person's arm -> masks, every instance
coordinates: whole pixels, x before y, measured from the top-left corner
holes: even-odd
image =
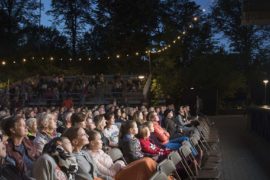
[[[169,138],[169,133],[160,127],[158,126],[154,126],[154,132],[157,138],[163,143],[163,142],[167,142]]]
[[[157,151],[158,149],[155,145],[150,142],[148,142],[144,140],[140,140],[141,145],[143,153],[144,152],[152,155],[156,155],[160,152]]]
[[[100,174],[107,176],[111,176],[112,177],[116,175],[114,174],[118,173],[113,169],[110,168],[106,162],[102,162],[102,161],[95,158],[94,157],[95,164],[96,162],[97,169],[98,169]]]

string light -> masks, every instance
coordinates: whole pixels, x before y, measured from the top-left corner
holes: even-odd
[[[161,45],[161,47],[157,49],[147,50],[146,49],[145,54],[151,53],[154,54],[163,52],[172,46],[169,44],[167,45]],[[181,38],[179,34],[172,42],[174,44]],[[191,19],[196,22],[200,19],[199,18],[195,16]],[[135,53],[130,53],[139,57],[140,53],[135,51]],[[120,54],[116,54],[116,58],[119,59],[121,57]],[[187,34],[186,33],[186,31],[182,31],[180,34],[183,35]],[[28,59],[24,58],[22,60],[23,63],[27,62],[27,60]],[[193,27],[193,24],[189,24],[188,27],[189,29]],[[7,64],[6,61],[2,61],[2,65],[6,65]],[[31,58],[32,60],[37,59],[39,59],[33,56]],[[51,57],[48,59],[52,61],[55,59],[52,57]],[[108,61],[110,59],[112,58],[109,56],[107,56]],[[130,54],[126,54],[126,57],[129,57],[130,55]],[[72,60],[72,58],[67,59],[71,62]],[[78,61],[82,61],[82,58],[79,58]],[[206,12],[206,10],[204,9],[201,10],[204,12]],[[43,57],[40,58],[43,60],[45,60],[45,58]],[[91,59],[89,56],[88,61],[91,61]],[[60,61],[63,61],[63,58],[60,58]],[[16,61],[13,61],[13,64],[16,64]],[[101,60],[101,58],[99,57],[96,59]],[[144,54],[143,52],[142,54]]]

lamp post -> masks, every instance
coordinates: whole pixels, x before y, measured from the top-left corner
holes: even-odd
[[[263,79],[264,86],[265,84],[265,88],[264,101],[265,106],[267,103],[267,96],[266,98],[267,94],[267,85],[269,81],[266,79],[264,81]]]

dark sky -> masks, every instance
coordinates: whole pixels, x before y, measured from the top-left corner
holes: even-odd
[[[50,16],[46,15],[46,11],[49,10],[50,6],[51,0],[41,0],[44,5],[44,10],[42,12],[41,24],[45,26],[50,26],[51,24],[50,20],[51,18]],[[201,8],[206,10],[207,11],[208,11],[210,6],[214,0],[194,0],[197,4],[201,5]]]

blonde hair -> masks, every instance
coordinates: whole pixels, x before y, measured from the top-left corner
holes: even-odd
[[[143,138],[147,137],[147,133],[149,131],[150,133],[149,127],[146,125],[144,125],[140,127],[139,130],[139,134],[138,134],[140,138]],[[148,128],[148,131],[147,130]]]

